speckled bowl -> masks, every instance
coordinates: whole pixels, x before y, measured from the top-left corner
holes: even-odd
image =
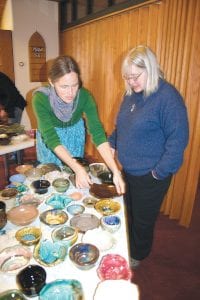
[[[59,178],[55,179],[52,183],[52,185],[57,192],[62,193],[66,192],[68,189],[70,185],[70,183],[68,179],[64,178]]]
[[[107,216],[103,216],[100,220],[102,228],[112,233],[113,233],[119,230],[119,229],[121,225],[121,220],[119,216],[115,215],[109,215]]]
[[[15,236],[18,241],[22,244],[29,246],[30,246],[39,242],[40,239],[42,234],[40,228],[34,227],[23,227],[16,232]]]
[[[69,257],[73,264],[78,268],[82,270],[87,270],[95,266],[96,263],[99,257],[99,251],[97,247],[91,244],[87,243],[80,243],[76,244],[70,248],[69,253]]]
[[[74,227],[66,225],[63,225],[58,227],[53,230],[51,235],[54,242],[55,241],[60,241],[65,245],[68,247],[73,245],[77,240],[78,236],[78,230]]]

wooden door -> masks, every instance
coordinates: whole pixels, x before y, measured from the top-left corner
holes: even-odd
[[[12,31],[8,30],[0,30],[0,71],[4,73],[9,76],[10,79],[15,80],[14,71],[13,51],[12,40]]]

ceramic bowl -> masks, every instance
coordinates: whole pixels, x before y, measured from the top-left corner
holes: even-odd
[[[34,259],[42,265],[47,267],[51,267],[63,262],[67,254],[67,249],[64,244],[63,244],[59,242],[53,242],[49,240],[43,240],[35,246],[34,251]]]
[[[109,199],[102,199],[98,201],[95,205],[95,209],[100,213],[103,215],[112,215],[118,212],[121,208],[121,206],[119,202]]]
[[[40,214],[40,220],[47,225],[52,226],[60,225],[66,223],[68,219],[68,214],[63,211],[59,209],[52,209],[50,210],[44,211],[44,212]]]
[[[7,189],[3,189],[1,192],[1,197],[5,198],[3,199],[9,198],[7,199],[11,198],[16,197],[17,193],[18,195],[18,190],[15,188],[5,188]]]
[[[107,184],[101,184],[93,183],[90,188],[89,191],[92,196],[99,198],[113,198],[117,196],[119,196],[116,189],[115,185]]]
[[[102,228],[112,233],[116,232],[117,231],[118,231],[121,226],[121,220],[119,216],[115,215],[110,215],[106,216],[103,216],[100,220]]]
[[[88,230],[90,230],[96,228],[100,225],[100,221],[99,218],[92,214],[84,213],[83,214],[77,215],[71,218],[70,221],[70,225],[76,228],[79,232],[84,233]]]
[[[4,292],[0,293],[0,299],[5,300],[13,300],[11,299],[18,300],[26,300],[26,299],[21,291],[16,289],[10,289],[12,290],[8,290]]]
[[[12,183],[24,183],[25,179],[26,181],[26,176],[22,174],[15,174],[9,177],[9,181]]]
[[[59,178],[55,179],[52,183],[52,185],[57,192],[62,193],[66,192],[68,189],[70,185],[70,183],[68,179],[64,178]]]
[[[13,245],[15,246],[8,247],[4,249],[0,252],[0,271],[5,272],[9,272],[13,273],[26,266],[29,262],[32,257],[32,252],[28,249],[30,248],[20,245]]]
[[[38,243],[42,235],[40,228],[34,227],[23,227],[16,232],[15,236],[18,241],[22,244],[29,246],[33,245],[34,244]]]
[[[77,215],[81,214],[85,211],[85,207],[83,205],[79,204],[71,204],[73,205],[69,205],[67,208],[67,212],[68,212],[72,215]]]
[[[98,177],[101,181],[102,183],[109,184],[114,184],[113,181],[113,173],[108,171],[103,171],[105,172],[101,172],[98,176]]]
[[[38,216],[39,212],[37,208],[33,205],[25,204],[26,205],[22,205],[14,207],[7,212],[7,219],[12,223],[19,226],[24,226],[29,224],[33,222]]]
[[[55,194],[51,196],[46,200],[46,202],[45,203],[50,206],[56,209],[62,209],[66,208],[68,204],[73,200],[66,195],[56,194]]]
[[[40,179],[38,180],[33,181],[31,185],[35,193],[40,194],[44,194],[48,192],[48,188],[50,187],[50,182],[47,180]]]
[[[43,199],[40,198],[33,194],[24,194],[19,200],[20,204],[29,204],[37,206],[41,204],[43,200]]]
[[[36,167],[41,170],[43,174],[46,174],[53,171],[61,171],[60,167],[57,165],[53,163],[49,163],[45,164],[41,164]]]
[[[105,251],[110,249],[113,248],[116,243],[116,241],[112,234],[111,233],[101,229],[102,228],[95,228],[97,229],[89,230],[82,236],[82,242],[85,243],[90,243],[94,245],[101,251]]]
[[[95,292],[93,296],[93,300],[110,300],[110,291],[112,294],[112,299],[119,300],[121,300],[125,298],[127,300],[138,300],[140,299],[139,294],[139,290],[137,285],[129,281],[121,279],[117,280],[108,280],[100,281],[97,286],[95,290]]]
[[[82,270],[87,270],[95,266],[96,263],[99,257],[99,251],[97,247],[91,244],[87,243],[78,243],[71,247],[69,251],[69,257],[75,266]]]
[[[57,300],[66,299],[75,299],[79,300],[83,299],[83,290],[81,284],[78,280],[72,279],[59,279],[45,285],[41,291],[40,290],[39,299],[42,300],[53,299]]]
[[[21,174],[25,174],[25,172],[32,169],[33,167],[33,165],[29,164],[25,164],[21,165],[18,165],[15,170],[17,170],[15,171]]]
[[[118,254],[108,254],[104,256],[103,256],[98,267],[97,272],[98,275],[101,280],[120,280],[118,279],[130,280],[132,277],[132,272],[129,267],[128,263],[125,258]]]
[[[29,181],[33,181],[38,180],[43,176],[43,171],[41,169],[33,167],[33,168],[30,169],[25,171],[24,174],[26,176]]]
[[[98,177],[99,174],[103,172],[108,171],[108,169],[105,163],[91,163],[90,165],[89,163],[89,168],[90,172],[94,177]]]
[[[32,297],[36,297],[44,286],[46,282],[46,273],[45,269],[41,266],[37,265],[29,265],[19,272],[16,277],[16,281],[21,291],[27,296]]]
[[[20,135],[12,136],[11,139],[11,143],[14,144],[18,144],[30,138],[29,137],[29,136],[25,134],[18,134]]]
[[[53,241],[59,241],[64,242],[62,243],[68,247],[71,246],[77,241],[78,237],[78,230],[75,228],[71,226],[65,225],[63,225],[58,227],[53,230],[51,236]]]
[[[92,197],[87,197],[83,199],[83,203],[86,207],[91,208],[93,208],[95,204],[96,204],[98,200],[96,198]]]

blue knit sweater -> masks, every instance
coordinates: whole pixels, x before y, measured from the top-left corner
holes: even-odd
[[[125,172],[134,175],[144,175],[153,170],[157,178],[162,179],[176,172],[180,167],[183,161],[184,148],[187,146],[189,133],[187,113],[182,97],[174,87],[164,80],[160,80],[158,90],[145,99],[142,93],[134,93],[130,96],[125,96],[120,109],[117,120],[116,128],[109,139],[112,148],[116,149],[118,153],[118,158]]]

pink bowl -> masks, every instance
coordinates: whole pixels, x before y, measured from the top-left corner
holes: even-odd
[[[130,268],[129,267],[128,263],[125,258],[117,254],[108,254],[104,256],[103,256],[99,265],[97,272],[98,275],[101,280],[115,280],[122,279],[129,280],[132,278],[133,274]]]

